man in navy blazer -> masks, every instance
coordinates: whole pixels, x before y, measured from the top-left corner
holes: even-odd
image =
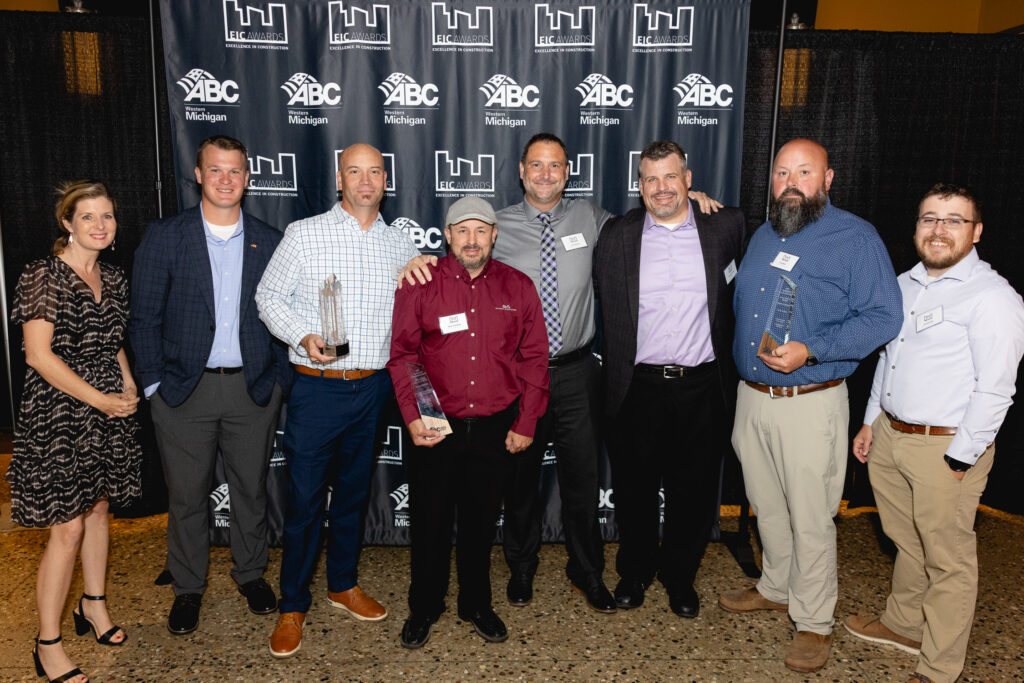
[[[731,354],[734,325],[732,302],[734,279],[745,245],[745,221],[740,210],[726,207],[711,215],[700,215],[686,197],[692,180],[683,150],[673,141],[657,141],[643,149],[639,166],[639,187],[646,207],[607,222],[597,243],[594,260],[595,283],[603,318],[604,402],[620,544],[615,565],[621,578],[614,592],[618,609],[638,608],[655,574],[667,590],[671,612],[690,619],[697,616],[700,602],[692,585],[713,523],[721,458],[727,448],[738,380]],[[660,553],[658,548],[659,488],[664,487],[664,523]]]
[[[289,380],[286,349],[272,338],[259,317],[252,295],[283,233],[240,210],[248,175],[246,147],[234,138],[218,135],[203,140],[197,152],[196,179],[201,188],[201,203],[176,216],[151,223],[134,257],[129,335],[136,358],[136,371],[151,409],[169,495],[167,567],[172,575],[175,600],[168,619],[168,629],[177,636],[196,630],[209,559],[208,496],[212,487],[217,451],[221,451],[230,497],[230,545],[235,565],[231,572],[252,613],[268,614],[276,610],[276,596],[262,576],[267,564],[266,479],[282,393]]]

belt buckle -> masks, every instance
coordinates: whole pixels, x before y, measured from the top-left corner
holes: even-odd
[[[769,391],[768,392],[771,398],[773,399],[775,398],[786,397],[790,395],[787,390],[787,387],[777,387],[770,385],[768,387]],[[776,387],[781,391],[777,396],[775,392]]]
[[[663,378],[668,379],[681,378],[684,376],[685,372],[683,367],[674,365],[667,365],[662,367],[662,374]]]

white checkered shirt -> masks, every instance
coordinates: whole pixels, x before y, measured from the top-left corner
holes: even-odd
[[[350,355],[330,364],[331,369],[382,369],[389,357],[393,305],[397,271],[419,253],[410,239],[401,229],[390,226],[378,215],[369,230],[364,231],[357,220],[341,208],[339,202],[329,212],[291,223],[266,268],[255,295],[260,317],[274,335],[288,344],[291,362],[319,369],[323,366],[310,360],[300,341],[308,334],[322,334],[319,312],[319,287],[332,273],[341,281],[343,316],[350,346]]]

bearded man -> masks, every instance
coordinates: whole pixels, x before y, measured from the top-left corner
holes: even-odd
[[[728,612],[787,611],[798,629],[785,654],[785,666],[800,672],[815,672],[828,662],[837,597],[836,536],[833,518],[838,511],[846,467],[849,415],[846,379],[863,358],[898,334],[902,322],[901,299],[892,263],[873,225],[832,205],[827,196],[834,176],[825,148],[812,140],[798,139],[785,144],[774,159],[769,220],[755,232],[736,277],[734,304],[736,322],[733,355],[740,377],[732,442],[742,466],[747,496],[756,514],[763,550],[762,575],[757,585],[721,593],[718,604]]]

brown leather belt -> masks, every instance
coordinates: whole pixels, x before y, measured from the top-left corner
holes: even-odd
[[[317,377],[323,377],[336,379],[353,380],[362,379],[374,374],[378,370],[355,370],[333,369],[314,369],[303,365],[291,364],[295,371],[301,374]]]
[[[844,379],[840,378],[826,382],[791,386],[772,386],[764,384],[755,383],[744,380],[748,386],[763,393],[769,394],[772,398],[787,397],[792,397],[834,387],[843,383]]]
[[[931,426],[906,423],[899,420],[887,412],[883,411],[890,421],[892,428],[899,432],[908,434],[950,436],[957,434],[957,428],[953,427]]]

